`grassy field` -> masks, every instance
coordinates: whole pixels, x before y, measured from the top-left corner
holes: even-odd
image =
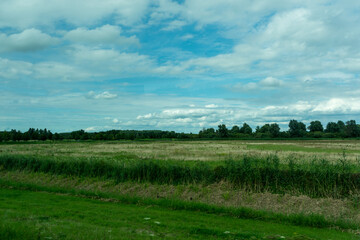
[[[272,153],[276,153],[280,159],[285,161],[289,158],[296,159],[300,161],[312,160],[314,158],[325,158],[328,160],[338,160],[345,153],[348,160],[358,162],[360,154],[360,141],[354,140],[310,140],[302,141],[298,140],[276,141],[266,141],[260,140],[256,141],[230,140],[225,141],[122,141],[106,142],[102,141],[94,142],[49,142],[34,144],[4,144],[0,145],[0,154],[14,154],[44,156],[50,156],[70,158],[76,157],[81,158],[91,157],[111,159],[149,159],[172,160],[214,161],[241,158],[244,154],[260,156],[265,156]]]
[[[360,144],[356,140],[282,141],[237,141],[132,141],[104,142],[59,142],[0,144],[0,210],[1,214],[0,239],[189,239],[359,239],[360,213]]]

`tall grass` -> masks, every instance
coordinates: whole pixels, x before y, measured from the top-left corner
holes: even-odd
[[[141,160],[130,162],[115,162],[100,160],[77,160],[69,161],[19,156],[4,156],[0,157],[0,169],[11,170],[20,170],[72,176],[97,177],[107,179],[113,179],[118,182],[130,181],[147,182],[162,184],[175,184],[198,183],[209,184],[222,181],[230,182],[236,187],[258,192],[267,191],[275,193],[295,193],[308,195],[312,197],[329,197],[342,198],[360,192],[360,174],[352,172],[352,166],[343,159],[336,164],[330,164],[327,160],[315,161],[302,165],[297,164],[290,160],[287,165],[279,165],[279,158],[275,155],[270,155],[266,158],[262,159],[246,156],[239,161],[229,160],[215,167],[205,162],[200,162],[189,165],[172,161]]]

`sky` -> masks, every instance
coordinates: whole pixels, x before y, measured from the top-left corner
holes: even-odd
[[[0,130],[18,129],[25,132],[29,127],[50,129],[54,132],[64,132],[82,129],[90,132],[114,129],[149,129],[172,130],[180,132],[197,132],[203,128],[216,127],[220,124],[241,126],[245,122],[254,127],[268,123],[277,123],[286,131],[290,118],[307,123],[318,119],[325,125],[330,121],[360,119],[360,0],[294,0],[290,1],[216,0],[101,0],[0,0]]]

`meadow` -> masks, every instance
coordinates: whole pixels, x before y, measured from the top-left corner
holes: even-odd
[[[76,226],[85,233],[84,239],[145,239],[153,237],[175,239],[210,239],[215,238],[240,239],[358,239],[360,220],[360,143],[356,140],[327,140],[255,141],[233,140],[201,141],[141,140],[143,141],[36,142],[0,144],[0,186],[2,190],[0,212],[3,223],[0,227],[0,239],[40,239],[79,239],[79,235],[74,235]],[[117,211],[126,211],[131,215],[148,208],[163,212],[170,219],[155,221],[170,223],[162,228],[154,224],[135,217],[115,221]],[[32,201],[54,209],[40,214],[35,211],[25,211],[21,206]],[[97,211],[108,211],[109,219],[103,216],[94,220],[90,214],[98,215]],[[93,213],[82,216],[87,204],[94,204]],[[73,202],[77,207],[66,209],[67,201]],[[70,219],[75,215],[82,215],[79,220]],[[176,214],[182,214],[185,220],[178,218]],[[207,218],[201,223],[195,223],[201,218]],[[250,227],[259,225],[256,231]]]

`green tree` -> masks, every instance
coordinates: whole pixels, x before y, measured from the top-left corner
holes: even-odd
[[[325,132],[330,133],[338,133],[340,132],[340,128],[338,124],[335,122],[329,122],[326,127]]]
[[[310,124],[308,128],[310,132],[323,132],[323,127],[321,122],[317,120],[315,121],[310,122]]]
[[[340,130],[340,133],[345,133],[345,123],[343,121],[339,120],[337,123]]]
[[[270,132],[271,137],[278,137],[280,134],[280,128],[278,124],[276,123],[272,123],[274,124],[270,124],[269,132]]]
[[[231,128],[230,132],[234,134],[239,133],[240,133],[240,129],[239,126],[235,125]]]
[[[263,126],[259,128],[257,132],[264,133],[270,133],[270,125],[268,124],[267,124],[263,125]]]
[[[203,128],[204,129],[199,132],[199,137],[202,138],[214,138],[216,136],[215,129],[213,128],[207,128],[209,129]]]
[[[248,134],[252,134],[252,128],[246,123],[244,123],[242,127],[240,129],[240,133]]]
[[[358,125],[357,125],[355,120],[349,120],[351,121],[347,121],[345,127],[345,132],[348,137],[358,137],[360,134],[360,130]]]
[[[224,138],[228,137],[229,133],[229,132],[225,124],[222,124],[218,125],[218,128],[217,133],[220,138]]]
[[[302,137],[304,136],[306,132],[306,128],[305,124],[296,120],[290,120],[289,125],[289,133],[291,137]]]

